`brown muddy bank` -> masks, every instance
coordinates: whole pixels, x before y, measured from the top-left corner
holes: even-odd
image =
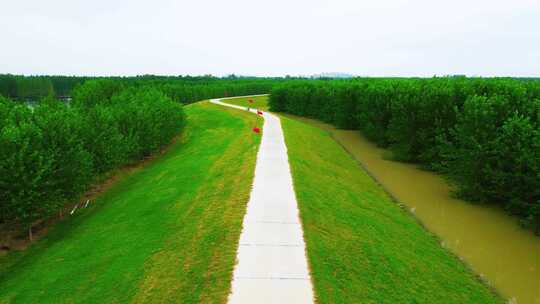
[[[515,303],[525,303],[536,304],[540,303],[540,238],[529,231],[520,227],[517,220],[495,207],[472,204],[452,197],[449,185],[440,175],[422,170],[414,165],[384,159],[383,155],[388,155],[388,151],[380,148],[366,139],[357,131],[339,130],[329,125],[314,120],[286,115],[326,130],[355,158],[356,158],[383,187],[400,202],[406,205],[426,228],[435,234],[443,241],[443,245],[460,257],[476,272],[503,295]]]

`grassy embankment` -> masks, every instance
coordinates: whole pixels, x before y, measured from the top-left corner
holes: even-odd
[[[268,97],[266,96],[253,96],[255,97],[250,97],[248,98],[244,97],[236,98],[224,99],[223,102],[241,106],[248,107],[265,111],[268,111],[269,108],[268,103]],[[248,99],[252,99],[253,103],[249,103]]]
[[[23,252],[14,252],[0,260],[0,303],[126,303],[131,302],[224,303],[228,295],[242,221],[251,187],[259,136],[254,136],[250,129],[256,116],[206,103],[200,103],[185,107],[188,121],[184,135],[165,155],[130,174],[115,184],[87,208],[54,226],[47,236]]]
[[[283,116],[282,121],[296,193],[303,225],[309,263],[313,279],[315,293],[319,303],[500,303],[504,302],[485,285],[455,256],[440,246],[438,239],[428,232],[408,213],[399,207],[386,193],[327,132]]]

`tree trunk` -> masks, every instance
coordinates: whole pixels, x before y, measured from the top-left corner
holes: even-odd
[[[28,229],[28,234],[30,242],[34,241],[33,240],[32,228],[31,225]]]

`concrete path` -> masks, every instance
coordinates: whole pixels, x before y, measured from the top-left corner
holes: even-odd
[[[306,258],[302,227],[300,221],[288,160],[287,151],[279,117],[264,111],[264,124],[262,130],[262,139],[258,153],[253,186],[244,221],[237,256],[237,264],[235,268],[232,285],[232,292],[229,297],[228,303],[245,303],[249,304],[276,303],[284,304],[293,303],[298,304],[314,302],[311,281]],[[224,103],[215,98],[212,103],[218,104],[244,110],[244,107]],[[250,110],[256,114],[255,109]]]

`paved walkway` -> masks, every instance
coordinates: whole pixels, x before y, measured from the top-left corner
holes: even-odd
[[[311,281],[305,253],[305,245],[288,160],[287,151],[279,117],[264,111],[264,123],[262,131],[262,139],[257,157],[254,182],[243,225],[237,256],[237,264],[235,268],[231,292],[228,303],[241,303],[256,304],[268,303],[293,304],[313,303],[313,295]],[[218,99],[213,99],[213,103],[245,110],[245,107],[237,106],[223,103]],[[255,109],[250,110],[256,113]]]

